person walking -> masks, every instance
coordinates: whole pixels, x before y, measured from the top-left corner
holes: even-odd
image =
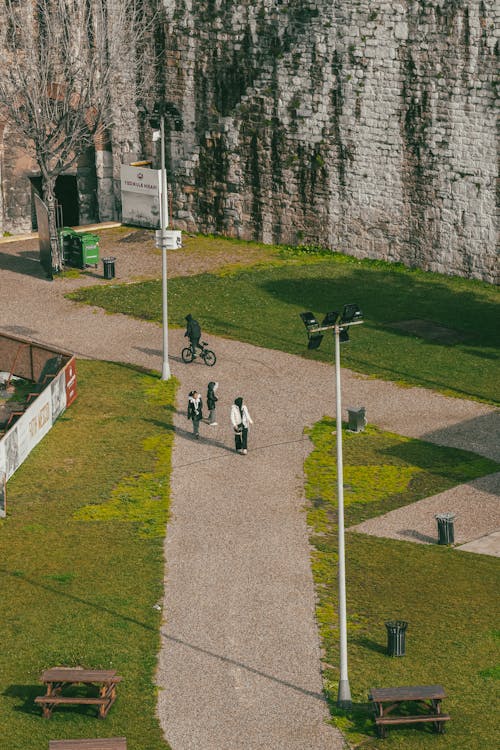
[[[186,331],[184,336],[189,338],[191,349],[194,357],[196,357],[196,350],[197,348],[201,350],[200,342],[201,334],[201,329],[200,325],[197,320],[194,319],[190,313],[185,318],[187,325]]]
[[[249,425],[254,423],[247,408],[243,401],[242,397],[235,398],[235,400],[231,408],[230,418],[234,430],[235,438],[235,445],[236,451],[243,454],[247,454],[247,447],[248,431]]]
[[[193,428],[193,434],[196,439],[199,439],[199,425],[202,418],[202,402],[201,395],[196,390],[192,390],[189,395],[188,401],[187,418],[192,420]]]
[[[209,413],[208,420],[209,426],[217,426],[216,417],[216,404],[219,398],[215,395],[218,388],[218,382],[212,381],[208,383],[207,396],[207,408],[209,409]]]

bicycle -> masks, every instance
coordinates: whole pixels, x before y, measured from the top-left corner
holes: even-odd
[[[191,345],[182,349],[181,356],[184,363],[191,363],[196,357],[200,356],[208,367],[216,364],[216,356],[214,352],[206,347],[208,346],[208,342],[200,342],[200,352],[194,353]]]

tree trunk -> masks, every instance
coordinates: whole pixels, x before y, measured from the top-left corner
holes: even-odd
[[[47,205],[48,211],[49,232],[52,255],[52,266],[54,272],[60,272],[63,266],[59,243],[57,228],[55,200],[54,187],[55,189],[55,178],[50,177],[43,180],[43,188],[44,198]]]

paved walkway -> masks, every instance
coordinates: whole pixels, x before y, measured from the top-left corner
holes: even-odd
[[[177,358],[183,342],[180,330],[170,334],[172,371],[181,381],[173,458],[172,513],[166,540],[165,620],[158,673],[160,721],[173,750],[341,750],[342,736],[326,723],[329,715],[321,693],[320,652],[314,616],[314,595],[303,501],[303,462],[311,443],[303,436],[303,427],[334,411],[333,367],[235,342],[208,337],[219,358],[212,370],[197,362],[185,367]],[[81,356],[136,363],[159,370],[161,365],[161,329],[154,325],[67,302],[61,295],[77,280],[48,282],[38,275],[26,276],[0,253],[0,293],[4,301],[0,314],[0,330],[15,332],[71,349]],[[368,420],[385,429],[475,451],[498,459],[499,414],[486,405],[443,397],[422,389],[397,386],[343,371],[344,403],[366,406]],[[195,387],[203,393],[210,378],[220,381],[219,427],[202,426],[202,439],[194,442],[184,411],[188,391]],[[228,419],[229,406],[236,395],[244,395],[254,421],[247,457],[234,453]]]

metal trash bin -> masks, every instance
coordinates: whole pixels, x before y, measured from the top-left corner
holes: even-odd
[[[84,269],[82,250],[82,242],[81,235],[76,233],[70,237],[69,251],[68,258],[68,264],[74,267]]]
[[[454,524],[455,514],[451,513],[443,513],[434,515],[437,521],[438,533],[438,544],[443,545],[449,545],[454,543]]]
[[[405,656],[405,635],[408,622],[404,621],[394,620],[392,621],[384,622],[387,630],[387,654],[390,656]]]
[[[109,280],[115,278],[115,262],[117,258],[113,257],[102,258],[104,266],[104,279]]]
[[[366,419],[365,417],[366,411],[365,407],[348,407],[348,429],[353,432],[359,432],[363,431],[366,424]]]

